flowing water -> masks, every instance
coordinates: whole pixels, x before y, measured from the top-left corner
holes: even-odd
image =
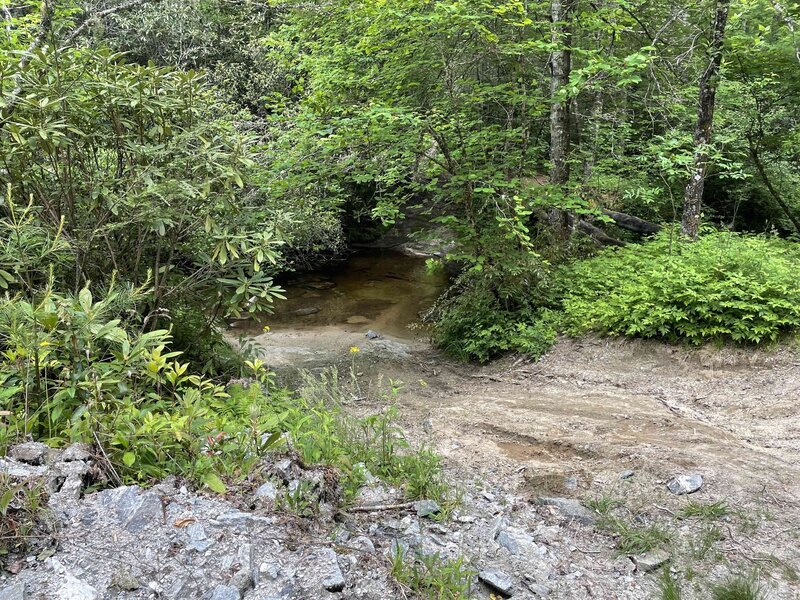
[[[287,300],[276,303],[275,314],[262,316],[261,323],[247,323],[244,328],[249,332],[260,332],[265,323],[274,332],[296,331],[306,333],[310,331],[335,329],[347,333],[363,333],[370,330],[402,340],[420,339],[420,329],[409,327],[419,322],[421,314],[431,306],[447,285],[447,276],[442,272],[430,273],[424,259],[386,250],[373,250],[356,253],[345,262],[327,269],[298,275],[285,286]]]

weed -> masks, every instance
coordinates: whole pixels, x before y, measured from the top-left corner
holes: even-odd
[[[411,590],[423,598],[434,600],[465,600],[470,597],[473,579],[476,573],[467,565],[463,556],[453,560],[442,559],[438,553],[431,555],[417,555],[412,559],[408,559],[402,549],[398,548],[392,560],[392,576],[397,580],[399,584]]]
[[[0,568],[7,556],[24,552],[29,548],[33,539],[40,539],[42,535],[47,533],[44,523],[45,509],[45,493],[41,484],[35,485],[28,483],[13,483],[7,478],[0,476]]]
[[[715,521],[721,519],[729,514],[729,506],[723,501],[707,504],[695,501],[689,501],[680,513],[683,518],[699,518],[705,521]]]
[[[747,577],[737,577],[721,584],[713,586],[711,590],[711,597],[715,600],[761,600],[765,597],[756,575]]]
[[[300,480],[294,489],[288,488],[277,498],[276,503],[277,507],[301,517],[310,518],[314,517],[319,511],[319,497],[315,492],[313,483],[304,480]]]
[[[591,499],[586,502],[586,506],[601,515],[607,515],[616,507],[620,505],[619,501],[609,496],[601,496],[595,499]]]
[[[661,600],[681,600],[682,595],[678,581],[673,577],[668,567],[666,565],[662,570],[659,582],[661,593]]]
[[[612,534],[616,539],[618,548],[621,553],[629,555],[640,554],[670,543],[671,539],[669,533],[654,524],[642,527],[632,525],[615,516],[605,515],[598,522],[598,526]]]
[[[698,560],[704,559],[713,548],[716,543],[723,539],[722,531],[717,525],[712,525],[705,528],[701,536],[695,540],[694,538],[690,544],[692,557]]]

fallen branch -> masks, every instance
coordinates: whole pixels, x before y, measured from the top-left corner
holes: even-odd
[[[618,227],[640,234],[651,234],[658,233],[662,228],[661,226],[650,222],[635,216],[620,212],[604,209],[603,214],[613,220]]]
[[[601,245],[608,246],[626,246],[625,242],[612,237],[606,234],[603,230],[584,220],[580,220],[578,223],[578,228]]]
[[[359,506],[348,509],[352,512],[370,512],[375,511],[398,510],[412,508],[415,502],[404,502],[406,503],[366,506]]]

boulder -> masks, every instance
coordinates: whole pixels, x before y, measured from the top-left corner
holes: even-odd
[[[37,442],[28,442],[12,446],[9,453],[12,458],[20,462],[33,465],[42,465],[46,463],[50,448],[45,444]]]

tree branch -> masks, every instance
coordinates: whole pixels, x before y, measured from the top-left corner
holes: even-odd
[[[40,23],[34,38],[20,60],[17,70],[13,77],[15,86],[10,95],[6,101],[6,106],[2,113],[2,121],[0,121],[0,129],[6,124],[13,113],[19,100],[22,90],[22,80],[23,72],[29,64],[35,52],[40,48],[51,31],[54,8],[53,0],[42,0],[40,8]]]
[[[86,19],[74,30],[69,35],[65,40],[65,44],[71,44],[88,26],[94,19],[100,19],[122,11],[131,9],[150,2],[160,2],[160,0],[130,0],[129,2],[88,15]]]

